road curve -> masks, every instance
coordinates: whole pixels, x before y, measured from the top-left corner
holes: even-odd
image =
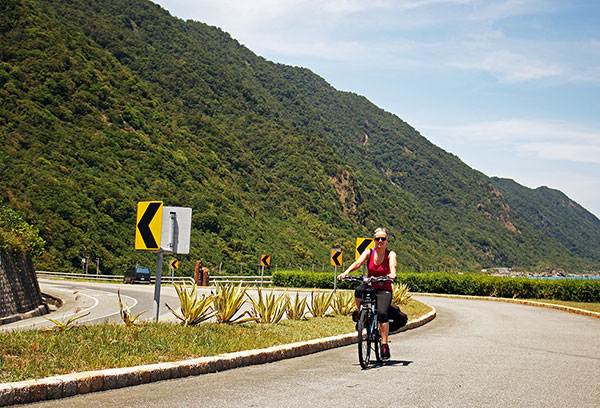
[[[548,309],[499,302],[428,297],[421,299],[437,308],[437,319],[421,328],[391,336],[392,359],[384,366],[362,371],[357,362],[355,345],[273,363],[236,369],[224,372],[161,382],[68,398],[60,401],[61,407],[78,407],[82,405],[132,407],[148,406],[159,407],[298,407],[319,405],[353,407],[432,407],[449,406],[490,407],[600,407],[600,319]],[[45,407],[55,406],[56,400],[34,405]]]
[[[0,331],[6,331],[20,329],[37,329],[47,327],[53,327],[54,323],[49,322],[45,317],[49,317],[61,322],[76,316],[87,315],[77,320],[75,324],[95,324],[107,321],[114,322],[121,322],[117,291],[120,290],[122,300],[129,305],[134,315],[141,312],[140,320],[152,320],[152,316],[154,292],[154,285],[129,285],[117,283],[110,283],[39,279],[40,289],[44,292],[63,300],[63,306],[46,316],[35,317],[0,326]],[[160,314],[160,320],[174,320],[173,315],[165,306],[165,302],[175,307],[179,306],[179,301],[173,286],[163,286],[161,291]]]

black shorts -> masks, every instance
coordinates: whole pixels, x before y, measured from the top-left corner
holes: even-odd
[[[388,310],[390,306],[392,299],[392,291],[388,290],[384,290],[376,289],[377,301],[377,309],[378,319],[380,323],[384,323],[388,322]],[[355,290],[355,297],[362,299],[362,295],[365,289],[365,285],[361,283]]]

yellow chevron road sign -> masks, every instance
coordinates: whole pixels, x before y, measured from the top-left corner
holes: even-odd
[[[372,238],[356,238],[356,243],[355,260],[357,260],[364,251],[368,249],[372,249],[374,246],[374,239]]]

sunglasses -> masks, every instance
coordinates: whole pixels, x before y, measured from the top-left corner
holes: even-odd
[[[375,237],[374,240],[378,242],[382,242],[387,240],[387,237]]]

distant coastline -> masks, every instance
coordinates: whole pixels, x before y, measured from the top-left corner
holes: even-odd
[[[589,272],[580,274],[566,273],[561,270],[553,269],[540,272],[517,271],[510,268],[491,268],[489,269],[482,269],[481,272],[492,276],[497,276],[517,278],[546,279],[600,279],[600,272]]]

